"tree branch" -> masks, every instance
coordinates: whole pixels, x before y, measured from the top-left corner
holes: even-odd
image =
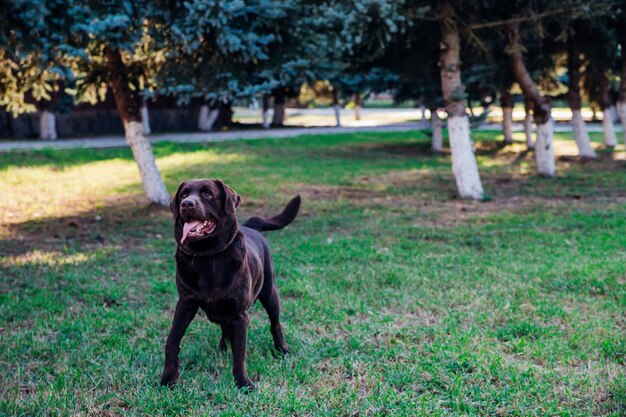
[[[573,7],[550,10],[537,14],[532,14],[529,16],[520,16],[508,19],[490,22],[479,23],[466,26],[468,29],[473,30],[485,29],[511,25],[512,24],[517,24],[528,21],[539,20],[546,17],[582,10],[583,7],[594,7],[599,8],[599,6],[603,6],[607,3],[602,3],[594,4],[589,4]]]

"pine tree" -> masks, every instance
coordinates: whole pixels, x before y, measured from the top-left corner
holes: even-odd
[[[147,197],[151,202],[163,205],[169,204],[169,196],[157,167],[144,128],[141,111],[146,95],[160,93],[175,95],[182,102],[196,96],[215,98],[226,96],[250,96],[261,90],[263,85],[249,81],[257,63],[267,58],[266,49],[271,42],[275,42],[274,24],[285,16],[288,2],[269,0],[248,0],[240,2],[225,2],[214,0],[178,1],[121,1],[54,0],[50,2],[28,0],[6,5],[10,19],[1,22],[0,61],[4,64],[0,82],[4,93],[0,103],[16,113],[35,109],[24,100],[28,92],[48,100],[52,83],[62,81],[75,86],[77,100],[94,102],[103,98],[107,88],[112,91],[125,131],[125,137],[133,152]]]

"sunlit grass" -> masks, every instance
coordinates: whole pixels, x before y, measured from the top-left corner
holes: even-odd
[[[59,251],[43,251],[38,249],[23,254],[5,257],[0,260],[0,266],[7,267],[22,267],[31,265],[54,267],[65,265],[77,265],[87,262],[95,256],[95,254],[77,253],[66,253]]]
[[[76,215],[92,210],[111,199],[128,198],[137,198],[141,191],[140,178],[136,165],[132,159],[115,158],[108,160],[89,162],[59,167],[49,163],[38,166],[6,166],[0,172],[0,220],[2,224],[16,223],[31,219],[36,219]],[[245,156],[234,153],[223,154],[205,149],[192,152],[174,153],[158,158],[157,164],[162,172],[166,174],[172,171],[183,170],[191,166],[201,170],[204,166],[207,177],[215,166],[245,163]]]

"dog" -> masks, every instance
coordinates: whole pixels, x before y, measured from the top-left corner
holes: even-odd
[[[281,229],[290,224],[297,216],[301,203],[299,195],[290,200],[282,212],[277,216],[267,219],[252,217],[240,227],[234,213],[242,200],[235,191],[218,179],[204,179],[182,182],[170,204],[174,219],[174,236],[177,243],[176,257],[176,284],[179,296],[174,315],[173,322],[165,347],[165,363],[160,383],[165,386],[171,386],[179,379],[179,346],[184,333],[200,308],[205,312],[209,320],[220,325],[222,332],[219,349],[226,353],[228,341],[231,346],[233,357],[233,374],[237,387],[251,390],[255,388],[247,373],[245,361],[246,355],[246,337],[249,320],[248,310],[257,299],[261,302],[268,315],[275,349],[282,354],[289,354],[279,321],[280,301],[275,279],[273,264],[268,245],[260,232]]]

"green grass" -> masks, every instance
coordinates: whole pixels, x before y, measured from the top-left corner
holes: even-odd
[[[0,154],[0,254],[0,415],[301,415],[558,416],[622,415],[626,413],[625,339],[626,273],[626,170],[623,150],[584,164],[568,158],[558,160],[558,178],[544,179],[534,176],[532,154],[522,153],[523,146],[498,148],[493,132],[477,132],[479,165],[489,202],[468,202],[457,199],[448,156],[430,156],[428,138],[420,132],[334,135],[200,145],[158,144],[154,151],[170,192],[184,178],[222,177],[243,196],[240,217],[275,214],[293,194],[301,193],[304,200],[301,216],[288,229],[267,234],[275,259],[287,341],[293,354],[282,360],[273,356],[268,321],[260,306],[255,306],[249,331],[248,370],[258,390],[245,396],[234,388],[230,357],[218,353],[219,328],[199,315],[181,344],[181,379],[173,390],[158,387],[164,345],[176,300],[170,212],[146,206],[129,150],[85,150]],[[565,148],[572,143],[562,134],[557,145]]]

